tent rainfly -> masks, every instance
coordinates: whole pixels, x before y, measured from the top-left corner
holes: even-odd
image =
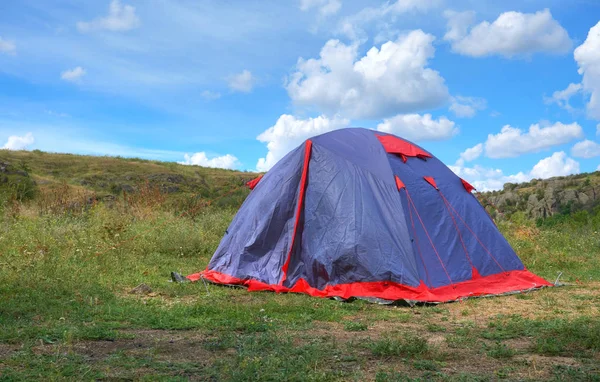
[[[410,302],[446,302],[469,297],[510,293],[553,285],[528,271],[472,192],[474,188],[431,154],[413,143],[390,134],[359,128],[349,128],[329,132],[307,140],[277,163],[268,173],[248,185],[253,189],[231,223],[206,269],[186,277],[192,281],[203,279],[214,283],[245,286],[251,291],[297,292],[319,297],[362,298],[383,302],[402,300]]]

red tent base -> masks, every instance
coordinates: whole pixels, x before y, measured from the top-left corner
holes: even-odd
[[[329,285],[322,290],[311,287],[304,279],[300,279],[294,286],[290,288],[279,285],[272,285],[251,279],[244,280],[211,270],[205,271],[187,276],[190,281],[197,281],[202,278],[213,283],[231,285],[238,285],[247,287],[249,291],[270,291],[278,293],[303,293],[311,296],[326,298],[336,297],[347,299],[354,297],[359,298],[373,298],[391,301],[402,300],[424,302],[449,302],[471,297],[511,293],[546,287],[554,285],[524,269],[507,272],[473,279],[437,288],[429,288],[423,283],[417,288],[393,282],[358,282],[345,284]]]

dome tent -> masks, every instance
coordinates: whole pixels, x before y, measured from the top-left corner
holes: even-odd
[[[205,271],[187,276],[192,282],[202,278],[210,282],[245,286],[251,291],[298,292],[320,297],[361,298],[390,301],[446,302],[473,296],[504,294],[552,285],[527,270],[482,206],[471,192],[473,187],[457,176],[439,160],[421,148],[396,136],[362,128],[347,128],[312,137],[287,155],[262,177],[251,185],[253,189],[234,218]]]

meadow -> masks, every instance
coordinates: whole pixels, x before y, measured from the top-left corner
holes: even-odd
[[[170,271],[188,274],[204,269],[246,192],[237,190],[224,201],[215,201],[234,181],[223,181],[220,189],[208,174],[209,191],[202,198],[174,199],[162,188],[141,182],[132,193],[115,190],[111,198],[90,197],[102,189],[84,188],[70,180],[50,181],[29,197],[4,198],[0,214],[0,380],[72,380],[327,381],[415,381],[562,380],[600,381],[600,212],[594,211],[540,225],[517,213],[498,224],[529,269],[553,282],[562,271],[560,281],[568,285],[528,293],[426,306],[382,306],[361,301],[343,302],[300,295],[253,292],[205,283],[170,283]],[[37,183],[54,169],[43,170],[52,160],[31,161],[27,166]],[[114,159],[121,166],[149,166],[153,164]],[[142,282],[151,288],[139,294],[131,291]],[[86,165],[84,171],[101,171]]]

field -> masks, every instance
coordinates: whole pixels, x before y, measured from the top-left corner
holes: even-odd
[[[172,167],[173,172],[187,172],[208,181],[203,200],[173,199],[162,188],[143,184],[125,195],[116,181],[126,169],[132,172],[155,168],[157,174],[165,173],[160,164],[121,160],[106,160],[105,166],[124,166],[109,176],[91,165],[93,158],[78,159],[81,168],[69,169],[69,178],[59,179],[50,175],[63,165],[57,156],[38,161],[32,153],[23,165],[41,187],[34,196],[5,199],[0,216],[0,380],[165,380],[248,381],[262,380],[391,381],[428,380],[451,381],[522,380],[565,380],[600,381],[600,229],[598,215],[591,214],[538,227],[517,213],[499,226],[530,270],[553,282],[562,271],[560,281],[569,285],[525,294],[468,300],[434,306],[380,306],[361,301],[341,302],[293,294],[251,293],[239,289],[196,283],[169,283],[171,270],[186,274],[204,269],[244,195],[240,194],[224,203],[209,203],[230,186],[241,184],[242,173],[206,173],[213,170]],[[185,178],[180,188],[192,193],[193,183]],[[152,290],[130,293],[142,282]],[[98,182],[82,188],[80,179]],[[91,192],[114,197],[90,198]],[[85,175],[93,173],[107,181]]]

